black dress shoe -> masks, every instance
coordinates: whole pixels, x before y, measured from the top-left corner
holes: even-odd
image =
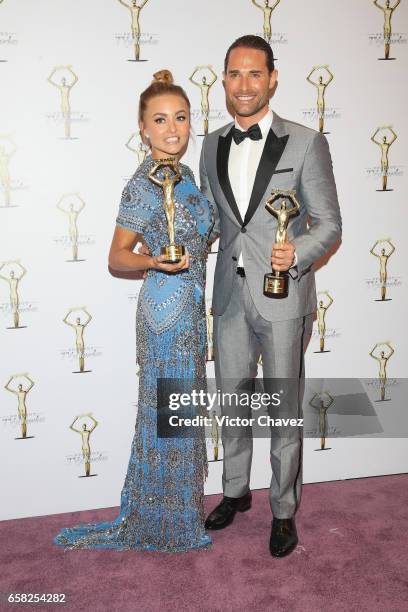
[[[224,528],[231,524],[235,516],[236,512],[245,512],[251,508],[252,495],[250,491],[240,498],[232,498],[224,496],[220,503],[208,516],[205,523],[205,529],[212,530],[219,530]]]
[[[298,542],[298,538],[294,518],[284,519],[273,518],[271,534],[269,547],[271,555],[275,557],[283,557],[288,555],[295,549]]]

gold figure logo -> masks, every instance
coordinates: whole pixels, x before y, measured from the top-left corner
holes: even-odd
[[[78,77],[73,70],[71,65],[59,65],[54,67],[47,81],[59,90],[61,98],[61,111],[64,122],[64,132],[66,140],[71,138],[71,114],[70,95],[72,87],[77,83]],[[59,82],[53,79],[57,72],[63,73]],[[70,82],[67,81],[67,72],[71,78]]]
[[[138,166],[142,164],[145,161],[147,153],[147,147],[143,142],[140,137],[140,132],[138,133],[132,133],[127,142],[126,143],[126,147],[131,151],[137,155],[138,161]],[[134,141],[135,145],[132,144]]]
[[[297,215],[300,209],[300,204],[296,196],[296,192],[292,190],[283,190],[275,189],[271,191],[271,196],[266,202],[265,209],[277,219],[277,225],[275,242],[281,244],[287,241],[287,228],[291,217]],[[287,297],[288,293],[289,277],[288,272],[272,271],[274,272],[265,274],[264,279],[264,295],[268,297],[279,298]],[[278,208],[275,207],[275,202],[280,199],[282,200]],[[290,204],[289,208],[286,203],[287,199]]]
[[[316,295],[326,296],[327,302],[322,299],[318,301],[317,311],[316,309],[318,331],[319,335],[320,350],[315,352],[331,352],[325,349],[325,345],[326,323],[325,319],[328,308],[333,304],[333,299],[327,291],[321,291]]]
[[[280,2],[280,0],[276,0],[272,6],[269,5],[269,0],[264,0],[264,5],[263,5],[255,0],[251,0],[253,4],[262,11],[264,16],[263,31],[264,40],[269,44],[271,44],[272,33],[271,20],[273,11]]]
[[[4,195],[4,203],[2,207],[11,207],[11,188],[10,165],[11,158],[12,158],[16,151],[16,146],[13,139],[7,135],[0,135],[0,182]]]
[[[34,381],[29,377],[28,373],[18,373],[10,376],[10,377],[4,388],[17,396],[18,404],[18,413],[21,429],[21,439],[27,439],[27,414],[26,399],[27,395],[34,385]],[[18,383],[16,388],[12,388],[11,384],[14,380],[24,378],[27,383],[28,383],[25,388],[21,382]]]
[[[370,251],[371,254],[379,259],[380,269],[380,274],[381,296],[380,300],[375,301],[389,301],[391,298],[386,299],[387,281],[387,277],[388,273],[387,269],[388,261],[389,257],[394,253],[395,247],[392,243],[390,238],[384,238],[376,241]],[[377,246],[381,244],[385,244],[389,246],[388,253],[384,247],[378,252]]]
[[[391,126],[379,126],[376,130],[371,138],[372,142],[373,142],[379,146],[381,150],[381,162],[382,184],[382,189],[376,191],[393,191],[387,188],[387,183],[389,163],[388,154],[389,156],[389,149],[396,139],[397,135]],[[388,130],[392,137],[388,141],[387,136],[388,135],[383,132]],[[380,132],[382,132],[381,140],[378,140],[377,137]]]
[[[60,199],[57,204],[57,208],[62,212],[66,214],[68,218],[68,226],[69,238],[71,243],[72,253],[72,259],[67,261],[75,262],[82,261],[78,259],[78,233],[77,220],[80,213],[85,206],[85,203],[78,193],[65,193]],[[75,206],[75,199],[77,204],[77,209]]]
[[[400,3],[401,0],[396,0],[395,4],[392,7],[390,0],[386,0],[385,4],[381,5],[378,0],[374,0],[374,5],[383,12],[384,18],[383,32],[384,44],[384,58],[378,58],[386,60],[395,59],[389,57],[392,31],[391,22],[394,11]]]
[[[206,361],[214,361],[214,354],[213,331],[213,313],[212,308],[209,308],[206,315],[207,339],[207,356]]]
[[[79,373],[90,372],[90,370],[85,370],[85,353],[84,332],[86,327],[92,319],[92,317],[85,306],[70,308],[67,314],[63,320],[63,322],[73,328],[75,332],[76,352],[79,359],[79,371],[74,373]],[[69,319],[70,315],[76,312],[83,312],[86,316],[84,323],[79,316],[75,318],[75,322],[71,322]]]
[[[219,430],[217,421],[216,416],[216,412],[212,410],[211,429],[211,437],[213,448],[213,455],[214,461],[218,461],[219,451],[219,440],[220,442]]]
[[[185,252],[185,246],[175,244],[175,199],[174,192],[175,184],[181,180],[181,175],[177,161],[173,158],[167,158],[163,159],[158,159],[150,171],[148,177],[153,183],[162,188],[163,192],[163,204],[167,222],[169,240],[169,244],[161,248],[161,254],[166,256],[165,263],[178,263]],[[160,179],[156,176],[161,168],[164,179]]]
[[[307,81],[317,89],[317,111],[319,122],[319,131],[324,134],[324,124],[325,102],[325,94],[327,86],[330,84],[334,77],[334,76],[327,65],[321,65],[317,66],[314,66],[307,77]],[[311,78],[313,74],[320,70],[326,71],[327,77],[324,81],[322,73],[318,75],[318,80],[316,81]]]
[[[316,393],[312,399],[308,404],[313,407],[319,411],[319,426],[320,448],[315,450],[330,450],[326,447],[327,427],[327,414],[328,408],[334,403],[334,398],[326,391],[320,393]]]
[[[388,361],[395,351],[394,350],[389,341],[377,343],[369,354],[373,359],[377,360],[379,366],[379,370],[380,396],[380,401],[387,401],[385,395],[387,376],[386,368],[387,368]],[[384,350],[380,350],[380,347],[386,347],[388,351]]]
[[[70,427],[71,430],[81,435],[82,447],[81,447],[85,470],[85,476],[88,477],[90,476],[91,465],[90,461],[91,457],[90,438],[98,423],[91,413],[86,413],[81,415],[76,416]],[[82,424],[82,429],[78,429],[73,425],[79,420],[85,417],[89,417],[92,421],[92,425],[89,429],[86,422]]]
[[[24,267],[17,259],[13,261],[6,261],[1,263],[0,268],[0,278],[9,283],[10,306],[13,317],[13,326],[7,329],[17,329],[25,327],[20,325],[19,304],[19,294],[18,292],[20,280],[24,277],[27,271]],[[8,276],[1,273],[4,268],[8,269]]]
[[[203,136],[208,134],[210,108],[209,103],[209,94],[211,88],[217,79],[217,76],[211,65],[202,65],[195,68],[189,79],[193,84],[200,88],[201,94],[201,112],[204,124]],[[201,73],[206,70],[210,73],[209,79],[205,74],[202,74],[200,82],[194,78],[197,73]]]
[[[140,13],[148,1],[149,0],[143,0],[139,6],[136,0],[131,0],[131,2],[127,2],[124,0],[118,0],[122,5],[130,11],[131,19],[131,27],[132,39],[134,51],[134,59],[128,61],[147,61],[145,60],[140,60],[140,41],[141,37],[140,20]]]

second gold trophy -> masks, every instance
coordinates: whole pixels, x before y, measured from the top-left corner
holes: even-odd
[[[269,213],[273,215],[277,220],[277,225],[275,242],[281,244],[287,241],[287,229],[290,218],[298,213],[300,209],[300,205],[293,190],[280,190],[276,189],[271,191],[271,196],[267,201],[265,207]],[[284,298],[288,296],[288,288],[289,280],[287,272],[273,271],[274,272],[265,274],[264,279],[264,295],[273,298]],[[280,205],[276,208],[275,203],[281,199]],[[289,205],[285,202],[288,201]]]
[[[174,186],[182,179],[177,160],[174,158],[157,159],[149,174],[149,179],[163,190],[163,204],[167,222],[169,239],[169,244],[161,248],[161,254],[166,257],[165,263],[178,263],[185,254],[185,246],[175,244],[175,209]]]

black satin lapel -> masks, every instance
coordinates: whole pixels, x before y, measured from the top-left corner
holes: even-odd
[[[219,183],[232,211],[241,227],[243,222],[232,190],[228,173],[228,161],[232,138],[232,128],[225,137],[220,136],[218,141],[217,156],[217,171]]]
[[[277,137],[275,133],[270,128],[265,144],[259,165],[256,174],[254,185],[246,215],[244,221],[244,226],[249,223],[260,203],[261,199],[264,195],[273,174],[286,146],[289,136]]]

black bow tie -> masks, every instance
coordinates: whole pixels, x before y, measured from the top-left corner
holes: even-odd
[[[238,146],[243,140],[248,137],[252,140],[262,140],[262,133],[260,128],[258,124],[253,124],[247,131],[243,131],[238,129],[234,127],[232,135],[235,142]]]

